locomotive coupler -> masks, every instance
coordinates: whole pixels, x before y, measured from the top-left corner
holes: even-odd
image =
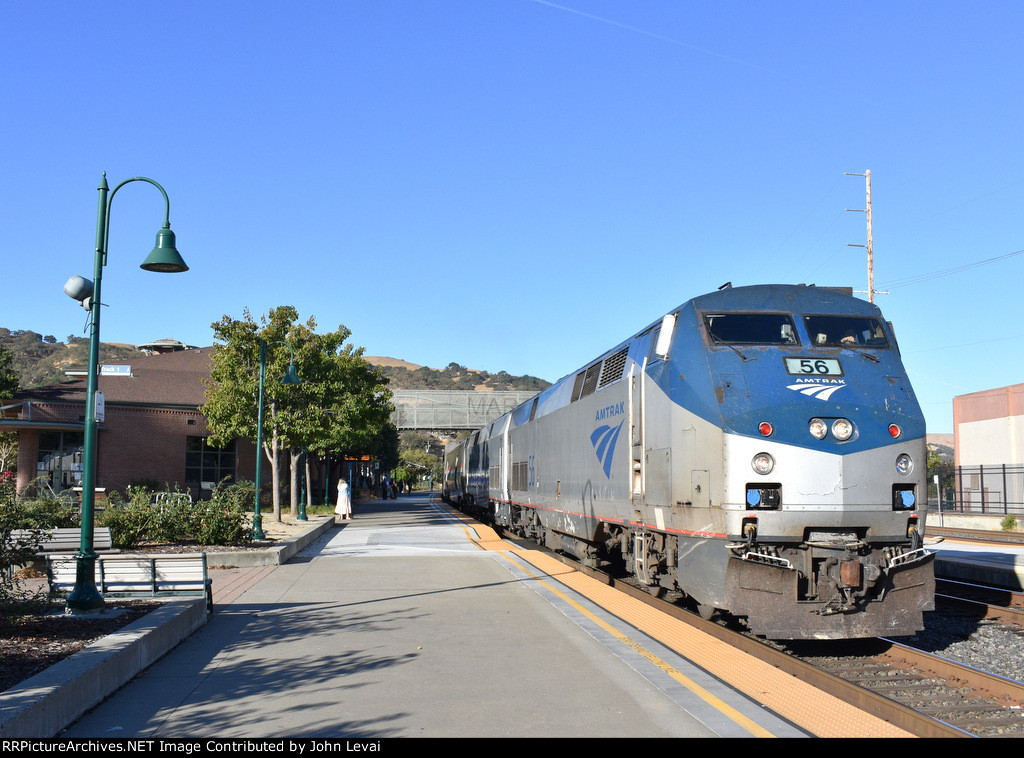
[[[826,616],[850,612],[856,610],[856,603],[850,596],[848,588],[837,588],[837,595],[833,596],[825,605],[815,611],[816,615]]]
[[[829,558],[822,564],[819,575],[824,585],[833,588],[834,595],[819,612],[826,615],[857,610],[857,602],[867,596],[869,591],[883,574],[881,568],[873,563],[863,561],[849,552],[840,556]]]
[[[743,529],[746,542],[746,547],[747,551],[752,551],[756,540],[757,532],[756,524],[751,522],[746,522]]]

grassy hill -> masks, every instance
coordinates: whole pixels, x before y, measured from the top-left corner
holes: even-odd
[[[20,388],[27,389],[54,384],[65,380],[64,371],[74,366],[83,367],[88,363],[89,342],[87,338],[69,336],[67,342],[59,342],[55,337],[26,330],[11,330],[0,327],[0,345],[12,353],[14,369],[18,375]],[[103,343],[100,350],[100,362],[128,360],[143,353],[137,347],[121,344]]]
[[[401,389],[453,390],[504,391],[521,391],[538,392],[550,386],[550,382],[531,376],[513,376],[504,371],[494,374],[469,368],[453,362],[443,369],[433,369],[390,358],[371,356],[363,356],[367,361],[376,367],[391,380],[391,387]]]
[[[12,330],[0,327],[0,345],[13,355],[13,367],[18,375],[21,389],[29,389],[58,383],[67,379],[64,372],[71,367],[84,367],[88,361],[88,339],[70,335],[65,342],[61,342],[51,335],[44,335],[28,330]],[[538,392],[549,386],[549,382],[530,376],[513,376],[503,371],[496,374],[470,369],[453,362],[443,369],[434,369],[387,357],[366,356],[366,360],[377,368],[390,379],[392,388],[399,389],[472,390],[509,390]],[[132,345],[102,343],[99,362],[129,361],[144,353]]]

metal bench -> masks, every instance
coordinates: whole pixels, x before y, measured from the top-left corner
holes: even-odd
[[[181,504],[188,505],[192,504],[192,498],[190,493],[184,492],[162,492],[155,495],[153,501],[153,505],[160,507],[162,512],[164,505],[177,505]]]
[[[38,555],[75,553],[80,549],[81,533],[80,527],[72,528],[57,528],[49,530],[16,529],[11,531],[9,542],[15,544],[27,544],[39,540]],[[114,553],[119,552],[113,547],[110,527],[95,527],[93,534],[93,551]]]
[[[205,596],[208,611],[212,609],[212,580],[208,577],[206,553],[187,554],[117,555],[99,555],[96,560],[96,585],[101,595],[118,597]],[[76,582],[77,559],[73,556],[50,554],[47,558],[47,573],[51,592],[68,593],[73,589]]]

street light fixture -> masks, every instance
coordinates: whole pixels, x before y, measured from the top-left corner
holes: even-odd
[[[188,267],[176,249],[174,233],[169,228],[169,199],[163,187],[151,179],[144,177],[134,177],[124,180],[110,192],[105,171],[100,184],[94,264],[94,278],[91,284],[80,277],[73,277],[64,289],[70,296],[79,300],[90,313],[90,342],[88,363],[84,433],[84,454],[82,484],[80,549],[76,557],[76,583],[67,600],[67,608],[71,611],[84,611],[102,608],[104,601],[96,586],[95,577],[96,554],[93,548],[94,508],[96,472],[96,440],[97,434],[96,401],[99,361],[101,290],[102,269],[106,265],[109,233],[110,210],[113,197],[119,189],[130,182],[143,181],[154,185],[163,195],[165,203],[165,217],[163,227],[157,234],[156,245],[140,267],[146,270],[164,273],[187,272]]]
[[[267,357],[267,342],[260,340],[260,361],[256,447],[255,488],[255,502],[252,534],[253,540],[261,540],[265,538],[262,526],[261,506],[260,502],[262,465],[262,442],[264,395],[264,391]],[[283,341],[276,341],[269,344],[283,344],[288,347],[291,354],[291,359],[285,375],[279,382],[286,385],[298,385],[302,383],[297,371],[294,360],[294,352],[289,344]]]

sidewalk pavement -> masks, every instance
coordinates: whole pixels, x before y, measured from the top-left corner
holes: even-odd
[[[517,737],[712,736],[716,732],[667,700],[665,694],[538,592],[530,580],[516,576],[502,552],[482,549],[471,539],[472,528],[424,496],[362,504],[354,516],[248,588],[178,646],[60,734],[61,738],[260,738]]]

